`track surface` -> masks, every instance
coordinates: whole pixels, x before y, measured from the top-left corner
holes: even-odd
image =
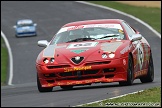
[[[7,37],[9,41],[12,50],[13,58],[13,71],[14,75],[12,84],[14,85],[12,86],[1,87],[1,107],[29,107],[33,106],[35,107],[39,106],[54,107],[63,106],[68,107],[99,100],[109,98],[127,93],[133,92],[144,89],[161,85],[161,39],[154,34],[154,33],[144,26],[134,20],[130,18],[114,12],[105,9],[97,8],[92,6],[86,5],[72,1],[63,1],[65,2],[57,1],[5,1],[1,1],[1,29]],[[58,30],[62,26],[66,23],[74,21],[96,19],[105,19],[108,18],[117,18],[125,20],[140,31],[143,36],[147,39],[150,44],[152,49],[153,57],[155,72],[155,79],[153,83],[142,84],[138,79],[134,81],[134,85],[130,87],[130,86],[121,87],[118,83],[96,84],[89,86],[78,86],[71,90],[64,91],[59,87],[54,87],[53,92],[45,93],[39,93],[37,89],[36,82],[36,76],[35,61],[39,53],[43,48],[37,47],[37,41],[40,40],[45,39],[49,41]],[[32,19],[38,24],[38,36],[34,37],[16,38],[13,26],[18,19],[28,18]]]

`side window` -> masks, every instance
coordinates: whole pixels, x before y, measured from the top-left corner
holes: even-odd
[[[126,22],[122,22],[123,25],[126,30],[126,31],[128,34],[130,38],[134,33],[135,35],[135,32]]]

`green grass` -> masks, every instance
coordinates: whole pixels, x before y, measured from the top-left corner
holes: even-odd
[[[120,107],[124,105],[124,104],[128,107],[130,106],[125,103],[133,103],[134,105],[138,103],[139,106],[142,106],[145,102],[145,105],[149,105],[149,104],[153,107],[154,104],[162,106],[161,105],[161,87],[155,87],[153,88],[147,89],[141,92],[135,93],[136,94],[131,94],[118,98],[112,99],[108,99],[97,103],[89,104],[85,104],[79,107],[109,107],[107,106],[112,107],[109,105],[119,105],[120,103]]]
[[[122,4],[117,2],[111,1],[89,1],[89,2],[105,6],[119,10],[132,15],[142,20],[148,24],[161,34],[161,10],[160,8],[144,7],[130,6],[132,5]]]
[[[7,69],[8,67],[8,54],[4,41],[2,37],[1,38],[1,87],[2,85],[6,85]]]

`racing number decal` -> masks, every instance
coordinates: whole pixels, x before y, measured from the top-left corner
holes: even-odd
[[[77,48],[90,47],[94,47],[99,43],[97,42],[85,42],[83,43],[77,43],[71,44],[66,48]]]
[[[143,47],[142,47],[141,43],[138,43],[137,48],[138,52],[137,59],[138,57],[138,62],[140,66],[140,71],[142,69],[144,57]]]

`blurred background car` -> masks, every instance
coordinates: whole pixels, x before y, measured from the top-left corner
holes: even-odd
[[[13,26],[15,29],[15,35],[16,37],[31,36],[36,36],[37,35],[36,28],[37,24],[35,23],[30,19],[21,19],[23,20],[19,20],[15,23],[17,24]]]

